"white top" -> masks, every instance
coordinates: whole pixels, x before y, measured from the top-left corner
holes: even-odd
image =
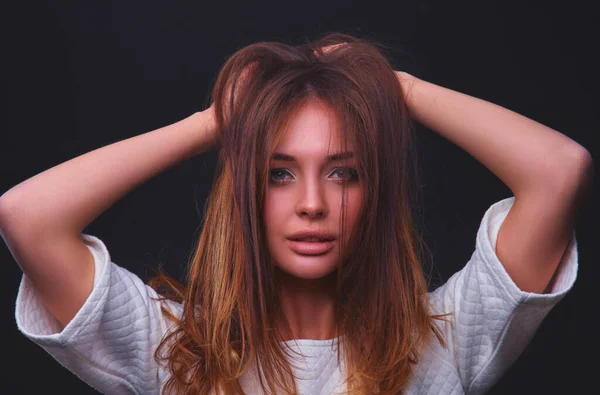
[[[522,352],[551,308],[563,298],[575,283],[578,267],[577,243],[574,232],[560,263],[550,294],[523,293],[512,281],[495,253],[496,240],[500,226],[514,203],[514,196],[492,204],[485,213],[476,236],[475,250],[465,267],[455,274],[443,285],[430,293],[432,310],[438,313],[454,311],[451,324],[437,321],[449,345],[448,350],[443,349],[434,338],[416,369],[416,373],[406,389],[406,394],[481,394],[490,389]],[[159,394],[167,378],[168,370],[154,361],[153,352],[171,323],[161,313],[159,303],[148,298],[159,296],[135,274],[112,262],[105,244],[96,237],[82,233],[81,237],[94,257],[96,270],[93,290],[83,306],[65,328],[59,333],[57,322],[45,307],[27,277],[23,275],[17,295],[15,317],[19,331],[42,348],[81,379],[102,393],[111,394]],[[342,392],[343,366],[338,366],[334,348],[330,345],[338,340],[301,340],[285,342],[296,350],[301,349],[307,356],[302,366],[305,371],[296,370],[299,393],[314,395]],[[256,371],[251,369],[240,379],[247,394],[258,394]],[[168,302],[173,311],[180,315],[183,308],[178,303]]]

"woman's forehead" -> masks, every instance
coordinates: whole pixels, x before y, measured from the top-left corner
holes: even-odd
[[[298,155],[307,154],[318,154],[325,156],[339,152],[344,146],[348,149],[352,148],[351,141],[343,134],[338,116],[332,109],[325,104],[319,101],[312,100],[303,105],[298,111],[294,113],[288,121],[277,144],[274,151],[286,151],[286,153],[294,152]]]

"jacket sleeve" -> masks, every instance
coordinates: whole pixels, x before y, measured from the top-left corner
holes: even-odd
[[[442,332],[446,338],[453,361],[459,374],[464,391],[469,394],[483,394],[493,386],[507,369],[519,356],[530,341],[548,312],[557,304],[574,285],[578,269],[578,258],[575,231],[561,259],[548,293],[538,294],[521,291],[508,274],[496,254],[496,242],[499,230],[515,200],[514,196],[497,202],[490,206],[484,215],[477,233],[475,250],[465,267],[455,274],[443,285],[431,293],[430,300],[435,313],[451,313],[451,323],[442,325]]]
[[[41,347],[65,367],[96,390],[108,394],[158,394],[165,378],[165,371],[153,358],[153,354],[162,337],[173,324],[160,310],[160,302],[150,299],[158,297],[157,293],[136,275],[112,262],[108,250],[102,241],[96,237],[82,233],[81,237],[92,254],[95,262],[95,276],[93,289],[87,300],[67,326],[61,331],[57,321],[48,311],[25,274],[22,278],[17,295],[15,314],[18,331]],[[181,304],[167,301],[169,308],[176,316],[181,317]]]

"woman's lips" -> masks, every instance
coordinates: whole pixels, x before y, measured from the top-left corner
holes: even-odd
[[[321,255],[330,251],[333,247],[335,240],[321,242],[305,241],[297,241],[288,239],[287,242],[290,248],[297,253],[303,255]]]

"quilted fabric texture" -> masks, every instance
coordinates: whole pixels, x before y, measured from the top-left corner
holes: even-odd
[[[514,202],[513,196],[492,204],[485,213],[477,233],[475,249],[468,263],[442,286],[430,293],[432,310],[437,313],[454,312],[449,323],[439,322],[439,326],[448,343],[447,350],[434,341],[427,349],[405,393],[411,394],[481,394],[490,389],[522,352],[551,308],[559,302],[572,287],[577,277],[578,259],[575,232],[563,256],[549,294],[523,293],[512,281],[494,252],[499,229]],[[160,310],[159,303],[150,299],[158,295],[135,274],[112,262],[108,251],[101,239],[82,233],[82,238],[93,255],[96,269],[93,290],[79,312],[61,332],[53,316],[48,312],[26,276],[22,277],[16,300],[15,318],[19,330],[82,380],[102,393],[111,394],[158,394],[168,376],[165,367],[154,362],[153,353],[162,337],[172,326]],[[303,352],[306,357],[295,362],[299,393],[312,395],[343,393],[343,364],[339,366],[333,345],[337,339],[286,341],[292,349]],[[247,394],[259,394],[256,369],[251,369],[240,380]],[[169,301],[169,308],[180,317],[182,309],[181,305]]]

